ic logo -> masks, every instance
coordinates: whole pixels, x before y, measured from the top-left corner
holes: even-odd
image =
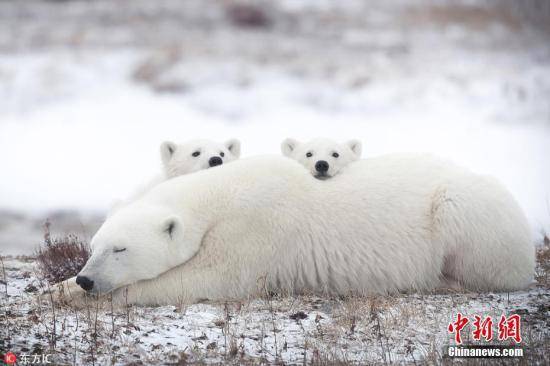
[[[16,363],[17,359],[16,355],[14,353],[10,352],[9,352],[5,354],[3,359],[6,364],[8,365],[12,365]]]

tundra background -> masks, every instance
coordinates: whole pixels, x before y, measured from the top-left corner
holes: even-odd
[[[548,364],[549,333],[548,240],[550,217],[550,3],[542,0],[517,1],[330,1],[326,0],[226,1],[5,1],[0,2],[0,254],[3,258],[1,351],[53,353],[58,363],[79,364],[216,361],[259,363],[263,360],[290,362],[365,362],[406,363],[441,362],[441,347],[451,340],[445,329],[455,312],[488,314],[518,312],[524,317],[528,361]],[[201,304],[151,309],[135,308],[111,311],[108,304],[91,303],[83,310],[33,301],[32,290],[48,285],[34,258],[38,245],[44,242],[43,224],[48,217],[54,239],[71,233],[87,243],[113,203],[126,197],[160,171],[159,144],[165,140],[181,141],[201,137],[221,141],[234,137],[241,139],[243,156],[279,152],[280,141],[289,136],[304,141],[321,135],[344,141],[354,138],[363,141],[363,157],[398,151],[426,151],[447,157],[478,172],[495,175],[512,191],[529,217],[539,249],[538,283],[528,291],[511,294],[404,295],[390,298],[344,299],[269,297],[259,288],[259,297],[234,304]]]

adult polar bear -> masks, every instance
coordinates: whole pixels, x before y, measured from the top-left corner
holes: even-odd
[[[453,279],[467,289],[505,291],[526,287],[532,279],[534,271],[534,249],[526,219],[511,195],[492,178],[477,175],[429,156],[392,155],[358,161],[331,180],[320,182],[295,161],[283,157],[265,156],[240,160],[226,166],[172,179],[157,186],[141,198],[109,217],[92,240],[92,256],[77,278],[81,287],[92,292],[113,292],[115,300],[146,304],[172,304],[184,300],[243,298],[252,294],[258,287],[258,279],[265,276],[269,289],[294,292],[311,291],[335,294],[358,293],[393,293],[401,291],[430,291]]]

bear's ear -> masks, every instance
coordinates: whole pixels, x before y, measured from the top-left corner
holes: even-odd
[[[362,153],[362,143],[358,140],[351,140],[347,142],[346,143],[346,144],[356,156],[358,158],[360,158]]]
[[[237,158],[239,158],[241,153],[241,144],[239,140],[235,139],[230,139],[224,143],[224,146]]]
[[[161,158],[163,163],[166,164],[170,161],[178,146],[174,143],[169,141],[166,141],[161,144],[160,148]]]
[[[299,144],[300,143],[296,140],[291,138],[286,138],[281,144],[281,150],[283,155],[289,157]]]
[[[168,236],[171,240],[173,240],[177,237],[183,234],[183,224],[180,218],[179,217],[174,215],[167,218],[163,221],[162,228],[164,234]]]

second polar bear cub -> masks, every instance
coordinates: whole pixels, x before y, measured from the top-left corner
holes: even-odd
[[[171,178],[182,175],[191,173],[233,161],[240,157],[240,141],[236,139],[231,139],[223,143],[220,143],[208,140],[192,140],[181,144],[177,144],[167,141],[161,144],[161,156],[165,178]]]
[[[320,138],[314,139],[308,142],[301,143],[296,140],[291,138],[287,138],[282,142],[281,147],[283,155],[297,161],[307,168],[315,178],[322,179],[326,179],[334,176],[350,163],[360,159],[362,150],[362,145],[360,141],[356,140],[351,140],[345,143],[339,143],[330,139]]]
[[[154,187],[168,179],[202,170],[231,162],[240,158],[241,146],[240,141],[236,139],[231,139],[221,143],[209,140],[197,139],[178,144],[170,141],[163,142],[160,147],[161,158],[162,162],[162,172],[145,184],[141,186],[128,198],[114,204],[109,214],[110,215],[117,211],[122,207],[140,198]]]

